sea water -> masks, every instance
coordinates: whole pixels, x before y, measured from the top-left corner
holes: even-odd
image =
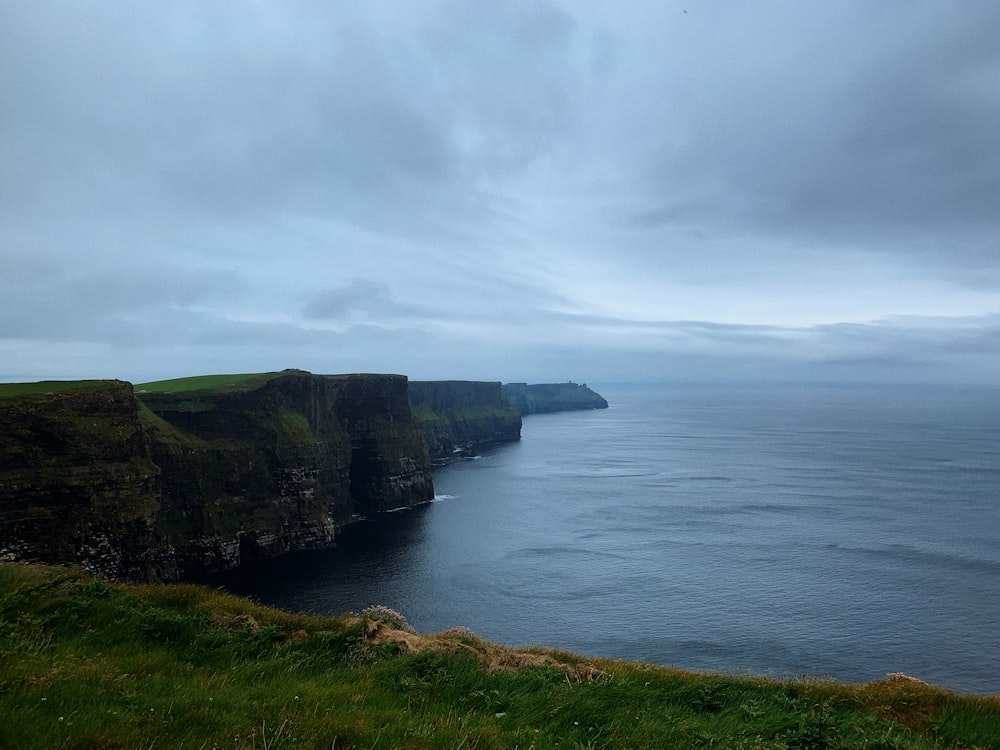
[[[703,670],[778,676],[812,675],[860,683],[900,671],[955,690],[1000,694],[1000,390],[933,387],[594,385],[612,404],[607,410],[526,416],[520,442],[496,446],[474,460],[457,461],[435,470],[436,503],[362,522],[346,530],[335,550],[297,555],[249,569],[225,581],[230,588],[287,609],[337,614],[379,603],[400,611],[421,632],[465,625],[486,639],[513,645],[536,644],[595,655]]]

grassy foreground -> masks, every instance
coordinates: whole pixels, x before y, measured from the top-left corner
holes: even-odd
[[[289,614],[207,588],[190,585],[112,585],[71,569],[2,563],[0,567],[0,748],[51,748],[531,748],[1000,748],[1000,697],[962,696],[903,678],[859,686],[704,675],[622,661],[586,661],[572,654],[541,650],[517,652],[484,642],[463,630],[425,636],[414,633],[400,616],[381,608],[333,619]]]

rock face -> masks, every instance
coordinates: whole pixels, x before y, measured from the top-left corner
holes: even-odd
[[[520,440],[521,416],[504,397],[500,382],[458,381],[410,381],[409,396],[414,415],[422,428],[431,459],[439,461],[474,452],[481,447],[495,443]]]
[[[7,559],[27,559],[53,563],[80,562],[101,575],[125,578],[145,578],[156,565],[163,541],[156,524],[160,505],[160,470],[151,459],[131,384],[119,381],[89,381],[64,390],[62,384],[42,384],[36,392],[15,396],[0,396],[0,555]]]
[[[585,385],[568,382],[566,383],[544,384],[508,383],[503,385],[503,393],[510,403],[521,415],[572,410],[607,409],[609,404],[605,399]]]
[[[428,456],[421,430],[411,415],[405,377],[386,375],[324,376],[290,370],[227,387],[141,393],[137,399],[130,383],[99,383],[57,394],[0,398],[0,550],[9,557],[82,564],[110,578],[181,580],[233,567],[250,558],[332,545],[337,527],[368,513],[415,505],[434,499]]]

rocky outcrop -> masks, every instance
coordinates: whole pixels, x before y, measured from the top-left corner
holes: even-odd
[[[500,382],[458,381],[410,381],[409,396],[414,416],[422,428],[431,459],[439,462],[458,456],[474,454],[480,448],[491,444],[520,440],[521,418],[504,397]]]
[[[111,578],[189,578],[237,566],[246,559],[332,545],[338,527],[366,514],[418,504],[434,499],[428,456],[421,429],[411,416],[406,377],[386,375],[321,376],[293,370],[231,384],[148,390],[136,396],[130,383],[104,382],[53,393],[0,397],[0,553],[13,558],[79,563]]]
[[[567,383],[543,384],[509,383],[503,385],[503,393],[513,407],[522,415],[573,410],[608,409],[608,402],[601,396],[583,384]]]

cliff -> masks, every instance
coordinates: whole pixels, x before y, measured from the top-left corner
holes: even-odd
[[[520,439],[521,417],[505,399],[500,382],[456,381],[410,381],[409,396],[414,416],[422,429],[431,459],[441,461],[458,455],[469,454],[486,445]]]
[[[297,370],[277,373],[196,377],[137,386],[119,380],[0,385],[0,557],[57,563],[74,562],[109,578],[178,580],[235,567],[247,559],[332,545],[338,527],[364,515],[422,503],[434,498],[428,461],[469,454],[488,444],[520,439],[521,413],[608,406],[600,396],[577,384],[535,385],[461,381],[410,382],[398,375],[315,375]]]
[[[605,399],[585,385],[568,382],[566,383],[544,384],[508,383],[503,385],[503,393],[512,406],[522,415],[572,410],[607,409],[609,404]]]
[[[420,428],[411,415],[405,377],[388,375],[325,376],[290,371],[252,376],[213,376],[150,384],[137,388],[119,381],[54,386],[58,391],[8,387],[0,403],[0,554],[10,558],[79,563],[105,576],[130,579],[187,578],[237,566],[246,559],[332,545],[337,527],[362,515],[426,502],[434,498],[428,456]]]
[[[156,563],[157,554],[162,548],[162,538],[156,525],[160,504],[160,468],[152,461],[131,384],[120,381],[85,381],[74,383],[46,383],[0,386],[0,557],[51,562],[82,562],[101,574],[123,578],[146,578]]]

